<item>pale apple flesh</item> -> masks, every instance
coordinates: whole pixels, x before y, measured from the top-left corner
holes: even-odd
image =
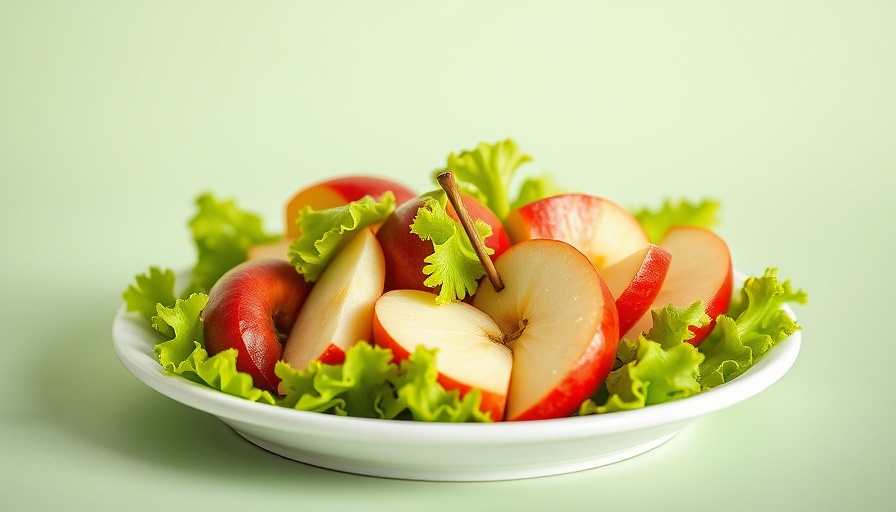
[[[390,349],[395,363],[408,359],[419,345],[435,351],[440,385],[449,390],[457,389],[462,397],[474,388],[479,389],[482,399],[479,408],[495,421],[503,420],[512,361],[510,351],[503,343],[504,335],[489,316],[468,304],[461,302],[453,302],[446,305],[436,305],[435,294],[416,290],[398,290],[385,293],[376,303],[373,327],[373,339],[376,345]]]
[[[272,391],[276,390],[280,380],[274,373],[275,364],[280,359],[282,350],[281,342],[287,337],[312,286],[303,279],[289,263],[274,259],[263,259],[240,264],[223,275],[210,290],[208,303],[201,313],[207,352],[212,355],[231,348],[237,350],[236,369],[252,376],[255,387]]]
[[[588,258],[567,243],[555,240],[539,239],[513,245],[496,263],[496,268],[506,287],[497,293],[488,280],[482,282],[472,304],[490,316],[504,334],[513,356],[513,362],[505,418],[512,421],[556,418],[568,416],[603,383],[612,368],[619,339],[617,312],[612,295]]]
[[[700,329],[692,329],[694,336],[687,342],[698,347],[715,325],[715,318],[728,310],[733,288],[733,267],[729,249],[725,241],[711,230],[699,227],[687,226],[677,226],[670,229],[661,242],[660,246],[671,254],[671,263],[661,289],[654,300],[651,309],[662,308],[670,304],[678,308],[684,308],[699,300],[703,303],[707,314],[713,321]],[[629,339],[636,339],[640,333],[648,331],[652,325],[652,316],[648,310],[623,336]]]
[[[562,194],[538,200],[510,212],[505,222],[512,243],[535,239],[552,239],[566,242],[585,254],[600,271],[650,244],[646,232],[634,216],[617,204],[605,198],[584,194]]]
[[[655,244],[651,244],[599,272],[614,298],[619,318],[619,330],[623,334],[633,327],[637,321],[649,311],[664,282],[671,263],[671,253]]]
[[[382,293],[385,272],[382,251],[375,237],[369,228],[365,228],[352,238],[327,266],[305,301],[285,344],[282,359],[294,369],[303,371],[315,360],[330,364],[344,363],[345,351],[360,340],[370,340],[374,304]]]

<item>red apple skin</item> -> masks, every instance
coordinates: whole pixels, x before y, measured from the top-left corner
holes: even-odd
[[[340,347],[330,344],[325,351],[317,360],[323,364],[332,365],[339,365],[344,363],[346,354]]]
[[[367,195],[378,198],[387,191],[393,192],[397,206],[417,196],[416,192],[401,184],[388,179],[371,176],[347,176],[323,181],[305,188],[296,193],[288,202],[285,209],[286,233],[285,237],[291,240],[300,237],[300,230],[296,223],[300,212],[307,206],[319,210],[342,206],[362,198]]]
[[[385,291],[400,289],[411,289],[438,293],[438,288],[429,288],[423,284],[426,277],[423,273],[424,259],[433,253],[432,242],[422,240],[415,234],[411,233],[410,228],[420,206],[424,204],[423,198],[418,197],[400,205],[380,226],[376,234],[384,253],[386,265],[386,274]],[[462,199],[472,219],[480,219],[488,224],[492,230],[492,235],[485,239],[485,245],[494,251],[490,258],[494,261],[510,247],[511,243],[506,231],[500,220],[486,207],[472,197],[464,195]],[[449,203],[446,208],[449,216],[454,220],[458,220],[457,214]]]
[[[650,244],[647,234],[635,217],[614,202],[602,197],[585,194],[562,194],[549,197],[530,203],[510,212],[504,222],[513,244],[532,239],[553,239],[568,243],[586,255],[599,271]]]
[[[615,362],[619,338],[618,316],[614,304],[614,300],[608,288],[603,284],[603,296],[605,307],[600,329],[596,333],[585,353],[567,375],[563,382],[542,400],[511,420],[524,421],[567,417],[573,414],[584,400],[590,398],[605,381]]]
[[[701,328],[690,328],[695,335],[685,342],[697,347],[702,343],[714,328],[716,324],[716,318],[727,311],[729,307],[733,288],[733,270],[728,273],[724,282],[720,288],[718,293],[711,298],[706,305],[706,313],[712,319],[710,323]]]
[[[615,302],[619,318],[619,333],[626,333],[649,309],[660,290],[671,262],[671,254],[661,247],[651,244],[647,250],[640,267],[629,284],[618,297]],[[612,269],[607,269],[607,273],[612,272]]]
[[[280,380],[274,373],[274,366],[281,356],[282,348],[281,344],[288,334],[294,323],[300,309],[312,286],[287,262],[276,259],[259,259],[243,263],[224,274],[209,291],[209,300],[201,315],[203,323],[206,346],[210,356],[231,348],[237,350],[236,366],[238,371],[247,373],[252,376],[255,387],[275,392]]]
[[[373,338],[377,346],[391,350],[393,355],[392,362],[398,364],[409,359],[411,355],[405,348],[398,344],[383,326],[375,314],[373,321]],[[507,395],[494,393],[484,390],[480,390],[481,395],[480,410],[489,415],[492,420],[496,422],[503,420],[506,404]],[[458,390],[461,398],[473,389],[471,386],[457,381],[439,372],[437,380],[441,386],[447,390]]]

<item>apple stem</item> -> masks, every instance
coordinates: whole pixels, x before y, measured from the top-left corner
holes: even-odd
[[[485,270],[486,274],[496,291],[500,291],[505,287],[491,259],[487,253],[486,247],[482,239],[478,234],[476,230],[472,219],[464,204],[459,188],[452,172],[448,171],[438,174],[437,179],[443,189],[446,193],[449,201],[454,208],[457,214],[462,226],[470,241],[479,259]]]

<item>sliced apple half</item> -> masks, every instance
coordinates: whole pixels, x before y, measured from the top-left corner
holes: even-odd
[[[614,298],[619,318],[619,330],[623,333],[627,332],[651,307],[663,284],[671,263],[671,253],[655,244],[651,244],[599,272]]]
[[[504,415],[512,361],[510,350],[503,343],[504,335],[493,320],[483,312],[466,303],[454,302],[441,306],[436,304],[434,294],[415,290],[396,290],[385,293],[376,303],[373,325],[373,338],[376,345],[392,350],[394,362],[407,359],[421,345],[437,351],[436,360],[439,373],[438,382],[447,389],[457,389],[463,396],[473,388],[480,389],[482,398],[480,409],[489,414],[494,421],[500,421]]]
[[[383,254],[378,242],[369,228],[365,228],[351,239],[327,266],[306,299],[284,346],[282,359],[298,370],[305,370],[313,360],[319,360],[327,365],[344,363],[345,351],[360,340],[370,340],[374,304],[382,293],[385,273]]]
[[[586,255],[600,271],[650,244],[646,233],[636,218],[623,208],[612,201],[601,197],[583,194],[561,194],[536,201],[510,212],[505,222],[512,243],[535,239],[554,239],[568,243]]]
[[[514,245],[494,264],[506,287],[498,293],[487,279],[483,282],[474,298],[473,305],[490,316],[503,334],[506,346],[512,351],[513,361],[505,419],[510,420],[529,420],[565,417],[573,413],[582,401],[590,397],[605,380],[613,364],[619,338],[617,313],[611,293],[587,257],[571,246],[561,241],[544,239],[522,242]]]
[[[729,248],[723,239],[709,229],[689,226],[677,226],[670,229],[661,242],[660,246],[671,254],[671,263],[662,286],[650,309],[661,308],[669,304],[682,308],[690,305],[699,300],[704,304],[708,316],[714,320],[709,325],[693,330],[695,336],[687,341],[695,346],[699,345],[713,328],[717,316],[725,312],[729,306],[733,288],[733,267]],[[624,335],[625,338],[634,339],[641,333],[649,330],[652,325],[652,316],[648,310]]]

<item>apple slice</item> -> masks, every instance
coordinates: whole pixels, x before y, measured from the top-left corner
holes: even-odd
[[[612,368],[619,339],[618,318],[612,295],[588,258],[573,247],[561,241],[544,239],[527,241],[514,245],[494,264],[506,287],[498,293],[490,281],[484,280],[474,298],[473,305],[486,313],[497,323],[514,357],[505,416],[507,420],[534,420],[568,416],[603,383]]]
[[[445,389],[458,389],[462,396],[474,388],[479,389],[483,398],[479,408],[495,421],[503,419],[512,362],[510,350],[503,344],[504,335],[492,319],[483,312],[464,302],[453,302],[443,306],[436,305],[434,293],[415,290],[398,290],[385,293],[376,303],[373,325],[373,338],[376,345],[393,350],[393,360],[397,363],[408,358],[420,345],[437,350],[438,381]]]
[[[599,272],[614,298],[619,318],[619,329],[622,334],[626,332],[649,310],[661,288],[671,264],[671,253],[656,245],[651,244]]]
[[[614,202],[601,197],[583,194],[563,194],[535,201],[511,212],[504,221],[512,243],[533,239],[554,239],[567,242],[586,255],[600,271],[650,244],[646,233],[635,217]]]
[[[689,226],[676,226],[669,230],[660,245],[671,254],[671,263],[662,287],[653,302],[650,309],[661,308],[669,304],[679,308],[686,307],[699,300],[704,304],[707,313],[713,320],[709,325],[693,330],[695,336],[687,341],[695,346],[699,345],[714,327],[716,317],[728,310],[733,288],[733,267],[729,248],[723,239],[709,229]],[[652,316],[648,310],[623,336],[633,340],[641,333],[649,330],[652,325]]]
[[[297,370],[305,370],[313,360],[319,360],[327,365],[344,363],[345,351],[360,340],[370,340],[374,304],[382,293],[385,273],[383,254],[378,242],[370,229],[365,228],[352,238],[327,266],[305,301],[285,344],[282,359]]]
[[[237,350],[236,366],[238,371],[250,374],[256,387],[272,391],[276,390],[280,380],[274,373],[275,364],[280,359],[282,350],[281,341],[287,337],[312,286],[301,277],[290,263],[274,259],[261,259],[240,264],[227,272],[218,280],[209,292],[209,300],[201,315],[204,325],[206,348],[211,356],[232,347]]]

